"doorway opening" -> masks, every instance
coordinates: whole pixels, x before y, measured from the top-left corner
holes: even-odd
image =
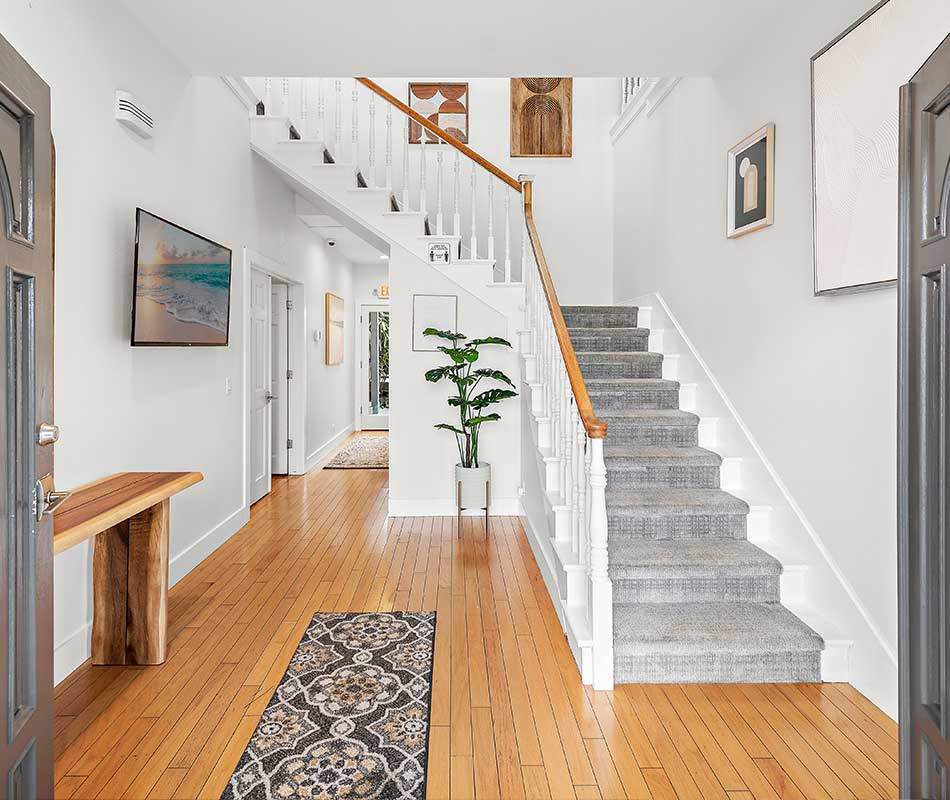
[[[389,346],[390,314],[388,302],[361,303],[359,316],[360,346],[360,378],[357,385],[358,418],[361,430],[389,431],[390,425],[389,401],[390,393]]]

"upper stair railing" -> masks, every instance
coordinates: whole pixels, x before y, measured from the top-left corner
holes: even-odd
[[[263,78],[263,101],[267,114],[284,114],[301,141],[320,141],[336,163],[350,162],[355,173],[355,186],[389,190],[394,211],[422,213],[427,234],[459,239],[459,255],[496,262],[496,283],[512,285],[518,277],[524,286],[527,341],[526,378],[531,386],[532,410],[538,423],[539,442],[548,463],[554,462],[546,486],[557,513],[568,523],[558,526],[556,543],[575,568],[586,569],[586,593],[568,604],[569,622],[590,651],[590,663],[580,664],[584,679],[600,690],[613,687],[612,587],[608,574],[606,476],[603,448],[607,425],[595,415],[562,312],[534,218],[533,183],[527,175],[516,179],[367,77],[353,79]],[[500,259],[496,259],[497,212],[494,194],[498,185],[504,192]],[[394,110],[402,115],[402,164],[394,163]],[[521,224],[512,225],[512,192],[522,195]],[[461,191],[461,158],[468,162],[468,198]],[[412,122],[423,128],[418,142],[410,147],[409,135]],[[513,240],[520,246],[519,275],[513,275]],[[377,162],[377,140],[383,134],[383,166]],[[382,129],[377,118],[379,100],[384,104]],[[446,175],[445,156],[452,156],[451,174]],[[344,92],[344,80],[352,87]],[[435,150],[435,168],[430,164]]]

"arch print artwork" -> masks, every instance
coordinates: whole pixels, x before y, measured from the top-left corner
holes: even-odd
[[[409,83],[409,107],[452,135],[462,143],[468,144],[468,104],[469,88],[468,83]],[[410,120],[409,131],[409,144],[420,144],[425,133],[425,144],[436,144],[439,140],[435,135],[423,129],[417,122]]]
[[[511,157],[570,157],[572,153],[572,78],[547,77],[543,78],[511,78]]]
[[[727,211],[727,238],[734,238],[772,224],[774,217],[774,124],[769,123],[741,141],[728,151],[727,164],[728,188]]]

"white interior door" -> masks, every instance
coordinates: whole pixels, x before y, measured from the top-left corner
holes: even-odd
[[[272,305],[270,276],[251,268],[249,289],[250,307],[249,320],[250,378],[250,502],[255,502],[271,491],[271,461],[272,441],[271,402],[272,358],[271,327]]]
[[[361,342],[360,347],[360,376],[359,393],[361,430],[389,430],[389,305],[363,305],[360,309]]]
[[[286,475],[288,471],[289,417],[288,350],[288,284],[272,282],[271,296],[272,300],[271,336],[272,350],[271,408],[272,426],[272,474]]]

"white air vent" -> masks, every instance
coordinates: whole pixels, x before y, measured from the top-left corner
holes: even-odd
[[[155,123],[151,114],[133,95],[127,92],[116,90],[115,119],[143,138],[153,138]]]

